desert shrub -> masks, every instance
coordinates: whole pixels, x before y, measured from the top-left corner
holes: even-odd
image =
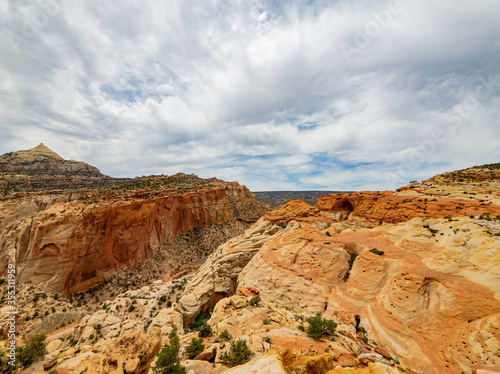
[[[229,333],[227,329],[225,329],[219,336],[219,340],[222,341],[230,341],[232,337]]]
[[[240,365],[245,363],[249,361],[253,353],[248,347],[245,340],[238,340],[231,343],[231,347],[229,352],[224,353],[222,357],[222,361],[232,366]]]
[[[269,336],[265,336],[263,339],[263,341],[268,342],[266,343],[271,343],[271,338]]]
[[[205,323],[199,328],[198,332],[198,336],[201,337],[207,337],[212,335],[212,330],[210,326],[206,323]]]
[[[203,320],[203,316],[201,314],[196,317],[195,321],[191,322],[189,325],[190,330],[195,331],[199,330],[206,322]]]
[[[323,319],[319,312],[316,316],[308,318],[307,321],[309,324],[307,331],[308,336],[316,340],[320,340],[323,335],[334,335],[337,324],[332,320]]]
[[[178,356],[180,348],[179,338],[178,337],[175,330],[169,335],[170,342],[163,347],[157,355],[157,360],[155,365],[153,368],[153,372],[156,374],[185,374],[186,372],[184,367],[180,365]]]
[[[76,340],[74,336],[71,336],[69,340],[69,345],[72,347],[76,346],[76,345],[78,342],[77,338]]]
[[[260,301],[261,301],[261,300],[260,296],[254,296],[250,299],[249,304],[252,306],[258,306]]]
[[[375,254],[380,256],[384,255],[384,252],[382,251],[380,251],[375,248],[374,248],[369,251]]]
[[[9,364],[9,360],[10,360],[6,353],[6,352],[0,350],[0,372],[3,373],[9,373],[13,371],[16,367]]]
[[[198,354],[202,353],[205,348],[205,346],[203,343],[203,339],[199,339],[193,338],[190,344],[186,347],[185,351],[186,355],[189,359],[191,359],[195,358]]]
[[[272,322],[268,319],[264,319],[263,322],[264,325],[268,325]]]
[[[39,335],[36,335],[30,338],[26,345],[27,346],[16,348],[16,357],[18,361],[24,368],[29,366],[41,358],[43,358],[46,353],[46,347],[44,343],[46,337],[43,333]]]

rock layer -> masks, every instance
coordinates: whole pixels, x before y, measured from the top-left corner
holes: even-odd
[[[352,365],[346,360],[343,366],[370,365],[358,372],[395,372],[390,366],[394,356],[403,364],[428,373],[472,373],[474,366],[499,366],[500,328],[499,318],[500,302],[500,206],[494,202],[498,192],[495,188],[496,178],[487,178],[489,200],[437,194],[437,187],[409,188],[394,192],[364,192],[323,196],[314,207],[301,201],[292,201],[276,211],[268,213],[245,233],[220,247],[192,279],[179,303],[186,323],[216,303],[210,323],[217,332],[224,329],[240,334],[268,334],[273,344],[303,350],[303,333],[276,329],[276,325],[299,328],[293,318],[303,319],[318,313],[337,322],[344,335],[336,337],[338,344],[357,356]],[[246,289],[261,296],[263,307],[245,307],[235,294],[244,295]],[[477,190],[467,189],[472,196],[483,187],[478,181]],[[269,320],[270,330],[261,325],[263,320]],[[250,370],[257,363],[244,365]],[[216,302],[222,296],[230,297]],[[331,372],[344,372],[340,368]]]
[[[57,206],[20,221],[5,246],[17,248],[17,263],[20,283],[30,279],[38,285],[43,285],[46,290],[54,292],[71,293],[85,290],[99,283],[114,271],[123,268],[134,269],[141,265],[147,257],[156,251],[174,236],[192,229],[215,224],[223,224],[233,220],[232,213],[223,188],[214,189],[151,200],[96,205],[78,210],[76,206]]]

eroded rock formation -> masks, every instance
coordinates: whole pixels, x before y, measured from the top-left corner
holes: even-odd
[[[482,173],[475,171],[473,188],[463,183],[447,185],[448,179],[433,178],[439,181],[410,186],[395,192],[364,192],[323,196],[314,207],[300,201],[292,201],[276,211],[269,212],[243,235],[233,239],[216,250],[189,283],[179,303],[186,323],[215,304],[210,324],[218,331],[227,329],[243,336],[251,332],[263,335],[266,328],[257,328],[259,320],[270,319],[270,325],[291,326],[292,330],[266,329],[275,347],[298,349],[307,346],[301,332],[293,329],[302,319],[319,313],[336,321],[344,333],[332,346],[338,360],[342,348],[356,354],[355,363],[372,365],[358,372],[395,372],[388,366],[391,356],[407,366],[428,373],[472,373],[474,366],[499,366],[500,328],[500,206],[497,202],[500,192],[498,179],[489,173],[483,182],[478,176]],[[262,299],[262,307],[250,309],[234,298],[238,289],[251,290]],[[456,189],[466,186],[467,198]],[[345,372],[339,368],[331,372]],[[216,303],[223,296],[229,297]]]
[[[32,150],[16,152],[2,156],[2,178],[12,177],[12,173],[23,173],[35,180],[43,176],[76,178],[87,177],[100,181],[106,188],[91,189],[83,188],[73,191],[61,191],[51,193],[30,183],[26,189],[6,196],[0,206],[0,275],[4,275],[9,263],[17,265],[18,282],[30,281],[50,292],[69,293],[84,291],[108,279],[119,271],[135,269],[163,250],[164,255],[159,261],[175,257],[180,269],[183,256],[186,263],[204,257],[215,245],[203,239],[205,231],[197,231],[193,235],[193,245],[200,243],[199,253],[193,253],[192,246],[184,253],[183,245],[177,239],[180,235],[207,228],[210,240],[220,243],[237,233],[241,233],[248,223],[256,220],[266,210],[246,187],[234,182],[226,182],[215,179],[201,179],[194,175],[155,176],[138,178],[131,180],[117,180],[101,175],[97,169],[86,164],[65,160],[41,144]],[[210,231],[211,226],[219,229]]]

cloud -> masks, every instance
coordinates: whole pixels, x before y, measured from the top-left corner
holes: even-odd
[[[254,190],[285,189],[322,189],[329,190],[390,189],[449,170],[499,161],[500,72],[498,66],[500,27],[497,20],[500,4],[493,0],[472,3],[465,1],[300,1],[239,1],[217,0],[194,3],[182,1],[128,1],[119,3],[94,1],[46,0],[38,2],[18,1],[1,4],[0,79],[1,153],[31,147],[43,142],[65,157],[85,161],[114,176],[185,172],[240,181]]]

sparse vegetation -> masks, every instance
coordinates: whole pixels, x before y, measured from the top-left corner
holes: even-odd
[[[254,296],[250,299],[249,304],[252,306],[258,306],[261,300],[260,296]]]
[[[185,374],[186,372],[185,368],[180,365],[178,356],[180,348],[179,339],[175,329],[169,336],[170,342],[164,346],[158,354],[156,363],[152,370],[156,374]]]
[[[212,330],[210,326],[205,321],[204,324],[199,328],[198,332],[198,336],[201,337],[207,337],[212,335]]]
[[[233,338],[232,337],[229,333],[227,329],[225,329],[219,336],[219,340],[222,341],[229,341]]]
[[[186,347],[185,352],[186,356],[190,359],[193,359],[205,349],[205,345],[203,343],[203,339],[199,339],[193,338],[190,344]]]
[[[245,340],[238,340],[231,343],[231,347],[229,352],[224,353],[222,357],[222,361],[223,361],[231,366],[241,365],[249,361],[253,353],[249,348]]]
[[[380,256],[384,255],[385,252],[377,250],[378,249],[374,248],[369,251],[375,254]]]
[[[18,361],[23,367],[27,367],[42,358],[43,358],[46,353],[46,347],[44,343],[46,337],[43,333],[39,335],[36,335],[30,338],[25,346],[16,348],[16,357]]]
[[[324,335],[332,335],[335,333],[335,329],[337,325],[333,320],[323,319],[319,312],[316,316],[308,318],[307,321],[309,324],[307,331],[308,336],[316,340],[320,340]]]

